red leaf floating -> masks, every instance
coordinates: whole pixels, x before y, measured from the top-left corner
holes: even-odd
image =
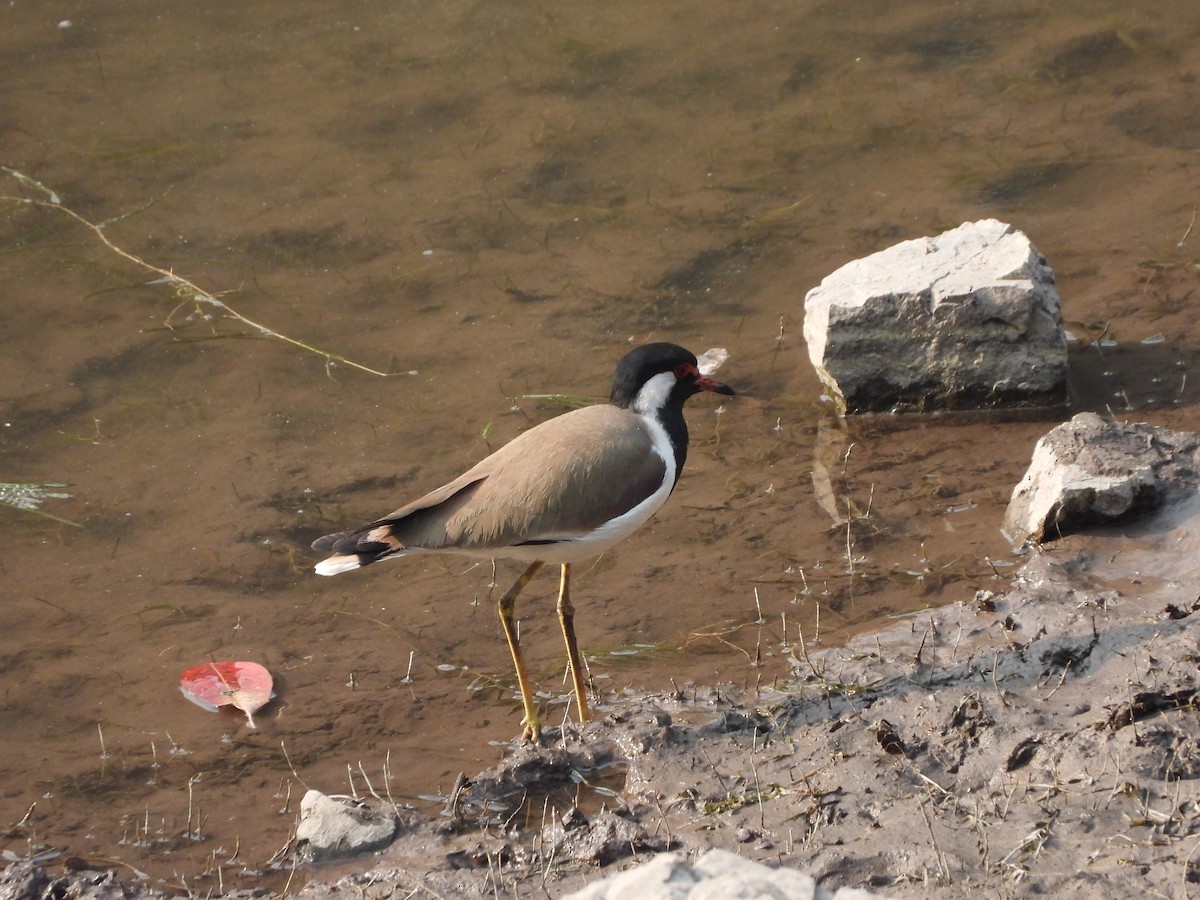
[[[220,706],[231,705],[243,711],[247,716],[249,727],[254,728],[253,714],[273,698],[273,678],[266,668],[254,662],[211,662],[189,668],[180,677],[180,687],[183,695],[189,700],[207,710],[215,712]]]

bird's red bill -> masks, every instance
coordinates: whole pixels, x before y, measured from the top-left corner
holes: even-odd
[[[731,396],[735,393],[732,388],[708,376],[702,375],[698,375],[696,379],[696,386],[701,391],[707,391]]]

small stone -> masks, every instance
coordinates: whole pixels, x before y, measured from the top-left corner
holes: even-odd
[[[1044,435],[1037,443],[1029,468],[1014,490],[1004,518],[1003,531],[1012,543],[1049,541],[1087,527],[1129,520],[1160,508],[1164,503],[1194,495],[1200,467],[1200,435],[1170,430],[1146,424],[1127,424],[1108,421],[1093,413],[1082,413]]]
[[[347,858],[381,849],[391,843],[399,829],[399,818],[394,811],[344,797],[332,797],[310,788],[301,800],[300,817],[296,832],[298,855],[309,862],[322,862]]]

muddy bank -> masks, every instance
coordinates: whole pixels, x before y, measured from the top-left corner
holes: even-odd
[[[335,868],[297,871],[289,891],[307,899],[459,894],[561,896],[667,848],[693,855],[718,846],[755,860],[807,871],[825,888],[857,885],[891,897],[959,896],[968,891],[1188,895],[1199,881],[1200,777],[1200,603],[1194,586],[1200,542],[1199,502],[1177,504],[1144,524],[1068,538],[1033,555],[1011,582],[942,608],[904,616],[891,628],[833,649],[787,645],[796,678],[750,694],[711,686],[606,700],[593,723],[550,734],[549,747],[513,747],[499,766],[461,781],[440,815],[425,818],[405,809],[401,836],[387,851]],[[63,863],[55,860],[36,885],[28,868],[9,866],[2,889],[10,897],[46,896],[68,884],[82,896],[115,896],[113,882],[77,872],[54,880]]]

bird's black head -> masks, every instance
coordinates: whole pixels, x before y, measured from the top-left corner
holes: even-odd
[[[699,372],[696,355],[675,344],[662,342],[642,345],[629,352],[619,361],[615,372],[610,399],[614,405],[646,413],[669,407],[681,409],[684,401],[696,393],[709,391],[731,396],[735,394],[731,388]]]

